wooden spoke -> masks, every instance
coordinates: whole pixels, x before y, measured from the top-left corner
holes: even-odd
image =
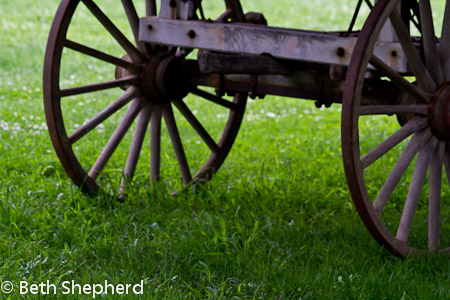
[[[448,181],[450,187],[450,144],[448,141],[447,144],[446,149],[444,163],[445,161],[445,168]]]
[[[138,160],[142,147],[143,143],[150,119],[151,113],[149,105],[148,105],[143,108],[139,114],[134,135],[126,165],[124,172],[125,180],[127,181],[133,179],[136,168]]]
[[[159,180],[160,176],[160,171],[161,149],[161,125],[162,111],[160,105],[156,105],[151,107],[152,111],[150,133],[150,151],[151,155],[150,168],[150,180],[151,184],[152,184]]]
[[[91,179],[95,180],[103,169],[111,157],[117,147],[130,127],[139,112],[141,105],[141,98],[136,99],[138,100],[132,102],[123,119],[115,131],[93,166],[90,170],[88,175]]]
[[[238,106],[234,103],[221,98],[197,88],[194,88],[191,92],[194,94],[198,96],[214,103],[230,109],[233,110],[237,110]]]
[[[145,53],[145,47],[139,40],[139,18],[132,0],[122,0],[122,4],[124,8],[126,14],[131,28],[133,33],[134,39],[137,46],[140,51]]]
[[[111,64],[121,67],[130,71],[134,73],[139,73],[141,70],[141,66],[137,64],[131,63],[122,59],[118,58],[97,50],[77,43],[66,39],[65,47],[84,54],[98,59]]]
[[[420,132],[415,134],[408,144],[388,177],[388,178],[379,193],[374,203],[374,209],[380,214],[387,202],[398,183],[413,159],[417,153],[427,141],[431,138],[432,134],[430,129],[425,129]]]
[[[431,98],[438,97],[437,87],[444,89],[443,81],[450,78],[450,0],[445,0],[446,6],[441,39],[436,38],[440,31],[433,26],[432,1],[428,0],[375,0],[375,4],[358,36],[346,74],[342,100],[342,154],[348,186],[358,213],[371,235],[388,250],[401,257],[422,256],[435,252],[442,254],[450,252],[449,242],[444,238],[444,218],[440,221],[441,202],[444,203],[450,181],[450,151],[449,142],[440,142],[441,137],[445,139],[441,123],[442,115],[429,116],[429,103],[439,103],[445,100]],[[375,77],[385,76],[398,87],[397,100],[390,106],[362,105],[365,101],[364,92],[370,79],[367,75],[372,67],[377,69]],[[363,151],[363,141],[374,137],[372,132],[381,129],[374,125],[371,132],[367,132],[362,115],[379,113],[396,116],[401,128],[386,139],[382,139],[366,155]],[[398,42],[408,66],[406,73],[394,71],[381,56],[374,56],[380,41],[380,35],[382,40]],[[445,164],[449,182],[443,178],[443,166]],[[398,199],[404,199],[402,210],[398,210]],[[399,218],[398,229],[392,224],[393,218]],[[413,35],[415,24],[420,34],[419,38]],[[385,173],[384,182],[379,184],[379,176]],[[422,203],[425,194],[429,195],[427,201]],[[426,185],[429,191],[422,191]],[[392,169],[385,164],[393,164]],[[444,158],[442,152],[445,147]],[[424,240],[428,234],[428,241]]]
[[[139,88],[132,86],[120,97],[106,108],[71,134],[69,137],[70,144],[73,144],[79,140],[116,112],[120,109],[126,104],[133,99],[137,97],[141,94],[141,90]]]
[[[369,166],[393,148],[412,134],[421,130],[425,128],[428,124],[428,119],[420,117],[415,117],[406,124],[403,127],[372,150],[361,159],[361,163],[364,169]]]
[[[411,39],[409,32],[397,10],[394,10],[391,15],[390,18],[395,31],[399,39],[408,61],[410,67],[415,76],[419,86],[429,92],[433,92],[436,88],[436,84],[430,74],[425,67],[419,55],[416,50],[414,45]]]
[[[364,115],[391,114],[403,114],[407,113],[412,114],[428,115],[429,105],[374,105],[372,106],[362,106],[360,109],[360,115]]]
[[[370,62],[375,68],[388,77],[400,88],[407,93],[413,97],[421,100],[424,102],[430,102],[431,94],[425,91],[404,79],[404,78],[376,56],[372,55]]]
[[[122,0],[122,4],[124,8],[126,14],[132,31],[135,38],[135,41],[138,42],[139,40],[139,18],[133,3],[132,0]]]
[[[442,169],[444,157],[445,149],[445,142],[440,142],[437,148],[432,157],[430,165],[429,184],[430,184],[429,189],[429,208],[428,231],[428,246],[429,250],[436,252],[439,250],[440,217],[440,209],[442,181]]]
[[[60,97],[66,97],[83,94],[110,89],[122,86],[133,85],[138,85],[140,77],[132,75],[123,78],[105,82],[88,85],[70,88],[64,89],[60,91]]]
[[[172,144],[175,153],[180,169],[181,174],[183,179],[183,184],[186,185],[192,181],[191,175],[185,154],[176,124],[174,116],[171,105],[169,104],[164,107],[163,114],[166,125]]]
[[[450,52],[447,50],[450,45],[450,1],[446,1],[446,5],[444,15],[442,31],[439,50],[440,59],[442,66],[443,75],[445,80],[448,81],[450,80]]]
[[[440,85],[444,80],[437,48],[437,42],[433,23],[433,19],[430,2],[429,0],[420,0],[419,3],[420,15],[422,34],[422,38],[424,50],[425,62],[426,66],[437,85]]]
[[[156,4],[155,0],[145,0],[146,8],[146,15],[149,16],[156,16],[157,13]]]
[[[430,161],[433,154],[439,141],[439,140],[433,137],[429,141],[424,148],[419,151],[417,160],[414,172],[406,200],[396,237],[398,240],[406,242],[410,233],[411,228],[416,209],[419,201],[422,188],[425,183],[425,179]]]
[[[225,10],[215,21],[219,22],[221,21],[225,21],[230,18],[233,14],[233,12],[231,8],[229,8]]]
[[[140,62],[144,61],[145,57],[121,32],[92,0],[82,0],[86,6],[111,35],[122,47],[127,53],[133,62]]]
[[[402,12],[405,23],[408,22],[407,18],[410,21],[421,35],[422,31],[422,30],[419,23],[420,15],[420,11],[418,3],[416,1],[409,3],[408,3],[404,9],[403,7],[404,12]],[[409,13],[405,10],[409,10],[410,12]]]
[[[423,45],[425,57],[425,63],[430,73],[434,80],[438,85],[445,81],[443,76],[440,62],[437,48],[436,35],[434,31],[433,16],[431,10],[430,0],[420,0],[419,3],[421,27],[422,27],[422,35]]]
[[[186,119],[199,135],[207,145],[213,152],[218,153],[220,150],[219,146],[216,143],[211,137],[202,125],[183,101],[173,101],[173,103]]]
[[[244,15],[242,7],[239,0],[225,0],[227,8],[230,8],[233,12],[233,16],[235,21],[241,22],[245,22],[245,15]]]

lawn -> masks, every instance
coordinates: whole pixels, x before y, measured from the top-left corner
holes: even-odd
[[[208,184],[197,191],[170,196],[171,187],[180,179],[171,175],[170,165],[162,172],[167,175],[160,187],[164,192],[155,194],[150,191],[146,157],[125,202],[120,203],[106,193],[95,196],[85,194],[71,182],[59,162],[51,144],[44,116],[42,84],[42,71],[46,42],[58,1],[19,0],[13,1],[0,0],[0,163],[0,282],[9,281],[16,287],[11,294],[0,293],[0,299],[39,299],[47,297],[29,294],[20,296],[18,286],[21,281],[37,284],[48,281],[56,285],[72,280],[79,284],[109,283],[136,284],[143,281],[143,295],[134,297],[141,299],[446,299],[450,297],[448,258],[434,257],[399,259],[378,245],[369,234],[358,217],[347,189],[340,150],[340,106],[317,109],[312,101],[274,97],[249,101],[238,137],[224,165]],[[336,1],[268,1],[244,0],[243,5],[245,11],[262,11],[271,25],[316,30],[332,30],[347,29],[356,0]],[[113,75],[104,64],[93,64],[80,58],[67,64],[68,86]],[[74,112],[65,125],[75,128],[102,105],[101,100],[80,97],[65,104]],[[109,127],[98,129],[78,153],[87,161],[96,157],[116,119],[112,119]],[[107,44],[82,15],[77,26],[84,32],[73,37],[96,44]],[[203,148],[197,149],[196,139],[187,141],[186,154],[190,159],[203,158]],[[205,13],[215,16],[223,9],[219,0],[204,0]],[[121,172],[127,154],[120,150],[109,170],[111,174]],[[117,3],[106,8],[110,15],[122,15],[120,1],[110,0],[99,3]],[[216,122],[221,122],[222,112],[207,111],[213,134]],[[60,293],[50,299],[91,299],[92,295],[64,295]],[[104,299],[126,298],[119,295],[103,295]],[[174,159],[169,150],[166,159]]]

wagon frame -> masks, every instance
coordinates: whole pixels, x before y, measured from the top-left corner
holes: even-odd
[[[145,0],[145,17],[139,18],[133,0],[121,0],[134,40],[130,41],[93,0],[62,0],[50,33],[44,66],[44,99],[48,126],[54,147],[63,166],[73,181],[87,191],[98,192],[101,188],[101,173],[135,120],[136,127],[117,193],[122,200],[126,198],[126,189],[134,175],[146,132],[150,126],[150,184],[160,181],[161,149],[161,123],[164,118],[184,186],[206,181],[219,169],[229,152],[238,132],[245,111],[247,95],[254,98],[275,95],[315,100],[318,106],[342,102],[342,151],[347,181],[357,210],[366,227],[378,242],[394,253],[403,256],[428,253],[448,253],[450,249],[440,244],[441,228],[441,197],[447,197],[450,178],[450,53],[450,3],[446,4],[441,38],[436,37],[430,0],[377,0],[361,32],[352,32],[352,24],[347,32],[317,32],[268,26],[265,17],[259,13],[245,13],[239,0],[225,0],[225,11],[213,21],[206,18],[199,0],[161,0],[158,14],[155,0]],[[115,80],[66,88],[62,87],[62,58],[68,50],[114,65]],[[121,96],[73,132],[67,132],[62,105],[64,98],[106,90],[120,87],[123,91]],[[68,38],[68,32],[75,12],[82,3],[124,51],[123,57],[117,57]],[[128,104],[125,115],[99,156],[86,170],[74,148],[96,127]],[[392,115],[397,117],[400,129],[366,153],[360,153],[360,128],[366,115]],[[174,115],[173,106],[186,119],[210,150],[209,156],[199,170],[192,176]],[[218,141],[213,138],[183,100],[189,93],[224,108],[229,112]],[[373,201],[368,190],[370,173],[365,171],[398,145],[403,145],[404,149]],[[398,214],[399,224],[395,230],[383,216],[383,209],[388,206],[399,183],[409,166],[415,170]],[[420,210],[427,211],[425,219],[419,222],[426,223],[425,243],[413,245],[408,241],[415,215],[425,218]],[[427,204],[418,206],[423,186],[428,186]],[[196,59],[187,55],[198,49]],[[215,94],[200,88],[215,88]],[[418,31],[418,35],[411,36],[412,31]],[[359,0],[356,11],[362,5]]]

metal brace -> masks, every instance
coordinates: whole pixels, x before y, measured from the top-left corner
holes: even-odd
[[[219,83],[216,89],[216,95],[219,99],[220,98],[224,95],[223,81],[224,83],[224,74],[220,74],[219,77]]]
[[[324,76],[318,73],[316,73],[314,77],[316,82],[317,88],[317,99],[319,99],[315,102],[315,106],[318,108],[320,108],[323,106],[327,108],[329,108],[333,102],[328,99],[325,99],[324,96],[324,80],[325,82]]]
[[[257,93],[258,85],[258,75],[256,74],[251,74],[250,91],[251,91],[249,95],[251,99],[255,99],[257,98],[264,99],[266,95]]]

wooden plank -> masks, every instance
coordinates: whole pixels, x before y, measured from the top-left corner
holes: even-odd
[[[194,18],[195,13],[195,9],[194,2],[192,1],[179,1],[178,4],[178,17],[183,20],[190,20]]]
[[[171,20],[154,17],[147,17],[140,20],[140,40],[147,43],[158,44],[188,48],[195,48],[219,52],[242,54],[268,54],[276,58],[336,65],[348,65],[357,37],[341,37],[331,34],[273,27],[250,24],[234,23],[211,23],[198,21]],[[403,72],[407,70],[405,57],[399,43],[378,42],[375,47],[375,55],[396,71]]]
[[[177,11],[176,6],[172,7],[171,6],[170,4],[171,0],[161,0],[160,7],[159,18],[171,19],[175,19]]]

